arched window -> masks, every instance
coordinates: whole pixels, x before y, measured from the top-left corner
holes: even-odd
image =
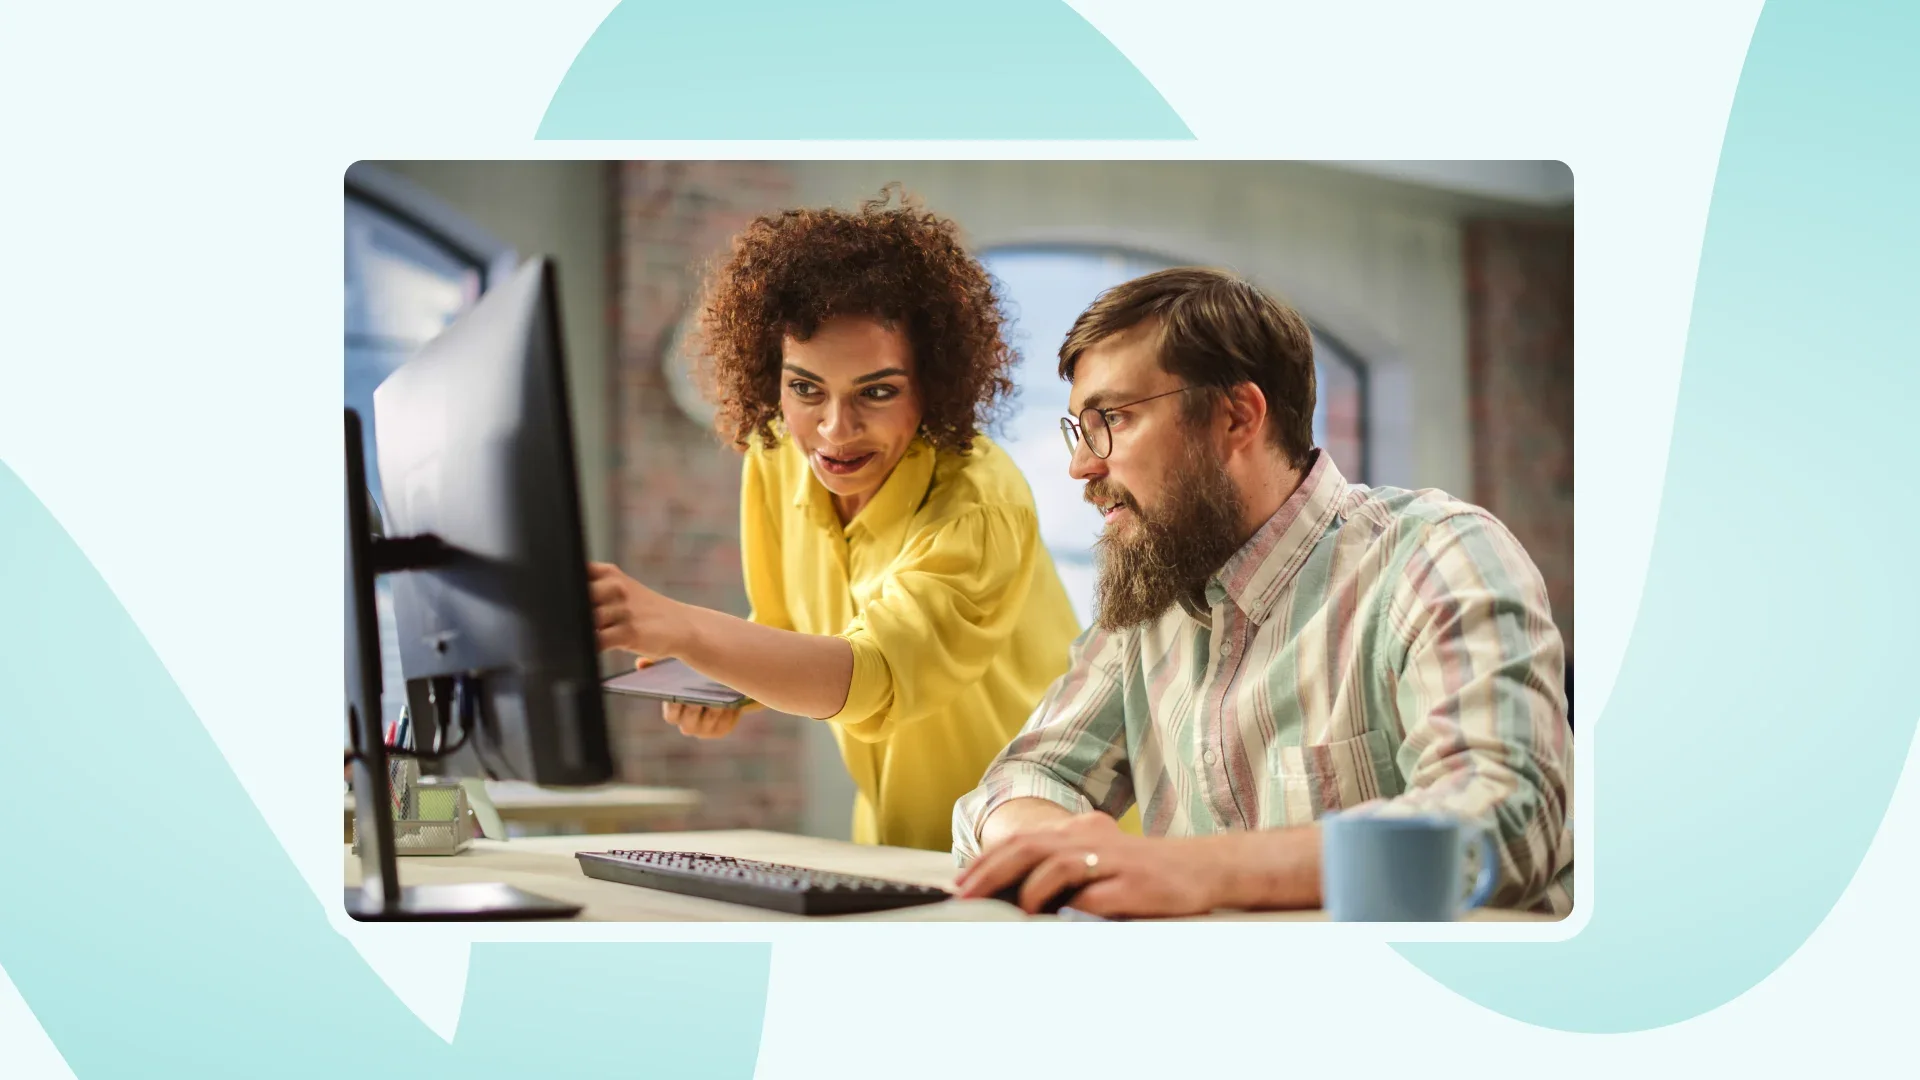
[[[379,496],[375,451],[371,441],[373,417],[372,392],[383,380],[477,300],[486,282],[486,264],[428,228],[350,185],[345,199],[345,403],[359,412],[366,429],[369,484]]]
[[[995,438],[1022,468],[1036,496],[1041,533],[1084,625],[1092,620],[1095,573],[1092,545],[1101,527],[1097,513],[1082,500],[1082,485],[1067,474],[1068,456],[1059,434],[1058,419],[1067,413],[1069,387],[1057,377],[1058,349],[1075,318],[1106,288],[1177,263],[1150,255],[1112,248],[1063,246],[998,247],[982,252],[982,261],[1002,285],[1021,362],[1014,377],[1020,393],[1015,408]],[[1314,327],[1317,393],[1314,421],[1314,438],[1352,482],[1367,481],[1365,370],[1357,359],[1337,342]]]
[[[344,330],[345,403],[361,415],[369,488],[377,509],[385,513],[373,436],[373,391],[382,381],[479,298],[496,260],[511,260],[511,253],[488,239],[475,240],[478,230],[420,192],[377,171],[356,164],[347,176],[344,210]],[[392,725],[406,699],[389,581],[376,581],[376,610],[380,625],[384,683],[383,724]]]

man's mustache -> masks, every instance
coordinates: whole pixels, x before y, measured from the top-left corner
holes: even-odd
[[[1086,502],[1095,507],[1116,504],[1137,510],[1137,505],[1128,492],[1116,486],[1106,486],[1097,480],[1086,485],[1083,497]]]

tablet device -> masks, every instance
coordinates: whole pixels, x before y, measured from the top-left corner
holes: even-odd
[[[617,675],[604,681],[602,685],[605,691],[671,702],[723,708],[736,708],[748,704],[750,699],[729,687],[705,677],[678,660],[666,659],[644,668]]]

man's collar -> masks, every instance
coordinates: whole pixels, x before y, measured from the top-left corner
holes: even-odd
[[[1326,451],[1317,449],[1303,481],[1287,500],[1210,579],[1204,592],[1207,603],[1216,607],[1229,599],[1255,623],[1265,623],[1282,592],[1331,523],[1348,485]]]

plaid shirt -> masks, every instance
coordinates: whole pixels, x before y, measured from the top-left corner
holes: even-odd
[[[979,824],[1008,799],[1036,796],[1079,812],[1096,808],[1116,816],[1137,802],[1147,835],[1184,836],[1309,824],[1325,813],[1378,802],[1384,812],[1436,810],[1471,818],[1496,830],[1499,878],[1489,904],[1565,913],[1572,903],[1572,741],[1563,688],[1563,647],[1538,570],[1513,536],[1489,513],[1438,492],[1350,486],[1322,451],[1297,491],[1209,581],[1205,607],[1179,605],[1146,627],[1119,633],[1088,630],[1074,644],[1071,666],[955,811],[955,852],[963,863],[977,856]]]

